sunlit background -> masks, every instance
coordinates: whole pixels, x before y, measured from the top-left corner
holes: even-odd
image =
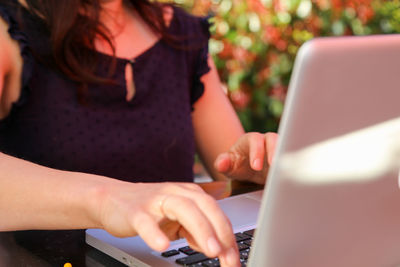
[[[173,2],[184,7],[192,13],[199,15],[213,15],[212,37],[210,44],[210,51],[214,57],[220,76],[232,102],[244,126],[247,131],[276,131],[282,111],[295,56],[300,46],[306,41],[317,36],[358,35],[400,33],[400,1],[354,0],[204,0],[161,0],[165,2]]]

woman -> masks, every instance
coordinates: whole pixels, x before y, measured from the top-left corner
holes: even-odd
[[[264,183],[276,138],[273,134],[245,133],[222,89],[213,63],[207,54],[208,25],[204,19],[191,16],[176,7],[136,0],[25,0],[1,0],[0,5],[1,24],[0,75],[1,100],[0,106],[0,158],[0,217],[9,219],[0,221],[0,230],[102,228],[116,236],[130,236],[138,234],[155,250],[161,251],[167,248],[170,241],[184,236],[191,246],[211,257],[219,257],[223,266],[239,266],[238,253],[230,224],[213,199],[191,182],[193,178],[192,166],[196,148],[210,174],[216,179],[236,179]]]

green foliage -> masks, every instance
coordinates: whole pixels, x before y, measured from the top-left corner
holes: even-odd
[[[400,33],[400,0],[389,1],[367,0],[169,0],[186,7],[189,11],[199,15],[213,14],[212,38],[210,42],[210,51],[213,56],[221,78],[232,102],[244,126],[247,131],[276,131],[282,111],[289,81],[295,57],[300,46],[309,39],[320,36],[358,35]]]

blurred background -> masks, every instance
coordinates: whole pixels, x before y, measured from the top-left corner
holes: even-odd
[[[224,89],[228,95],[246,131],[273,132],[277,131],[284,105],[288,86],[296,54],[302,44],[313,37],[325,36],[362,35],[400,33],[400,0],[384,1],[368,0],[219,0],[161,0],[161,2],[169,2],[174,3],[186,9],[190,13],[201,16],[210,16],[212,38],[209,43],[210,51],[217,66]],[[196,182],[209,182],[211,179],[197,158],[194,168]]]
[[[280,120],[295,57],[300,46],[306,41],[317,36],[362,35],[400,33],[400,1],[354,0],[203,0],[162,0],[162,2],[172,2],[183,7],[193,14],[204,16],[213,16],[210,20],[213,24],[211,28],[210,52],[213,56],[225,89],[239,116],[246,131],[276,131]]]

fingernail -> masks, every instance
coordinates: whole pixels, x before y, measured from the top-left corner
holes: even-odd
[[[225,259],[229,266],[236,266],[240,263],[239,259],[238,252],[235,248],[230,248],[227,253]]]
[[[158,248],[162,250],[165,250],[165,247],[170,244],[168,243],[166,243],[166,239],[162,237],[157,237],[155,240],[155,242]]]
[[[261,160],[259,159],[255,159],[253,162],[253,169],[257,170],[261,170],[262,168]]]
[[[214,237],[210,237],[207,242],[207,244],[209,252],[216,255],[220,253],[221,249],[221,248],[217,241]]]
[[[219,164],[220,164],[221,160],[221,155],[219,155],[214,162],[214,164],[217,168]]]

